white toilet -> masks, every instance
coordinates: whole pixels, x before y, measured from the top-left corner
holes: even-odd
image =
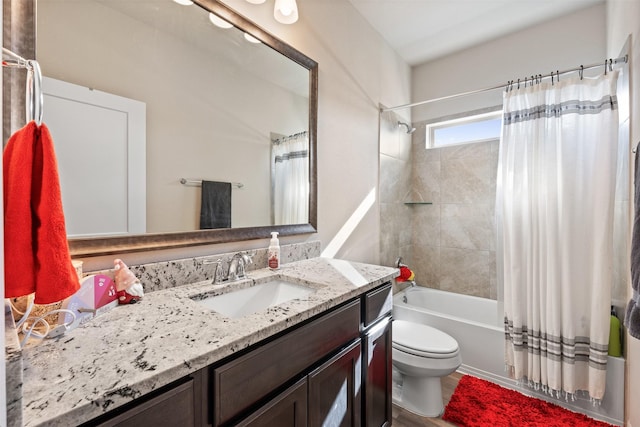
[[[402,391],[399,405],[408,410],[422,416],[429,417],[439,417],[444,411],[440,378],[454,372],[461,364],[461,358],[458,344],[456,340],[444,332],[429,326],[403,320],[394,320],[392,324],[392,365],[400,372],[402,379]]]

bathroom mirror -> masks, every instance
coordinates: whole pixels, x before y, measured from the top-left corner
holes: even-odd
[[[94,90],[143,102],[146,106],[146,224],[144,233],[110,235],[101,231],[78,238],[69,236],[72,256],[88,256],[265,238],[274,230],[285,236],[316,232],[316,167],[317,63],[215,0],[198,0],[188,7],[169,0],[135,0],[126,2],[105,0],[39,0],[37,4],[37,27],[36,55],[45,76],[89,90]],[[273,184],[271,174],[272,140],[306,132],[308,142],[308,212],[302,221],[274,219]],[[247,214],[232,221],[232,228],[199,230],[200,180],[232,182],[232,208]],[[83,158],[67,162],[59,156],[63,198],[65,174],[83,163]],[[209,17],[210,11],[234,27],[222,29],[214,25]],[[56,103],[45,98],[44,120],[47,124],[47,108]],[[102,185],[112,177],[101,174]],[[88,180],[92,174],[90,169],[84,176]],[[101,188],[99,182],[87,188]],[[120,44],[98,45],[103,41]],[[88,12],[100,13],[95,19]],[[153,86],[141,88],[146,81]],[[132,62],[139,58],[143,65]],[[21,0],[12,0],[13,7]],[[76,174],[74,181],[83,181]]]

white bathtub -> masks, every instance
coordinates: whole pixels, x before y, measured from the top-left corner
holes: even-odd
[[[624,416],[624,358],[608,357],[606,393],[600,406],[593,406],[587,398],[579,398],[574,402],[554,399],[543,393],[520,387],[505,374],[504,355],[504,334],[502,309],[495,300],[442,291],[418,286],[404,290],[394,295],[393,316],[395,320],[406,320],[426,324],[443,331],[455,338],[459,344],[463,364],[458,371],[479,377],[538,398],[552,402],[574,411],[584,413],[590,416],[613,424],[622,425]]]

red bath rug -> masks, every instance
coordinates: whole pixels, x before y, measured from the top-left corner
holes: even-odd
[[[614,427],[609,424],[594,420],[583,414],[573,412],[551,403],[524,395],[516,391],[504,388],[496,384],[465,374],[460,380],[443,414],[442,419],[462,427],[477,427],[490,426],[497,427],[508,426],[580,427]]]

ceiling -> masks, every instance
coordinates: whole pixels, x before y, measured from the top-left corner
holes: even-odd
[[[353,5],[409,65],[417,65],[505,35],[602,2],[605,0],[349,0]]]

